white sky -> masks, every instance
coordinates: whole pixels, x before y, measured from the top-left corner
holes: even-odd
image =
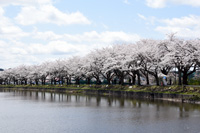
[[[0,68],[5,68],[14,67],[21,64],[38,64],[46,60],[52,60],[60,58],[67,58],[71,56],[78,55],[82,56],[94,49],[108,46],[119,43],[133,43],[141,38],[164,39],[166,34],[176,31],[178,36],[186,38],[199,38],[200,34],[200,0],[118,0],[103,0],[99,1],[89,0],[27,0],[0,0]]]

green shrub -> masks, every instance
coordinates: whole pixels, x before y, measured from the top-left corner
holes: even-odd
[[[200,78],[196,79],[190,79],[188,82],[189,85],[200,85]]]

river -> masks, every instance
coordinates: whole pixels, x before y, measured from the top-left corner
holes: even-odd
[[[118,133],[169,133],[200,133],[200,105],[184,103],[179,103],[155,100],[133,99],[128,99],[120,97],[87,95],[54,93],[46,92],[16,91],[0,90],[0,132],[3,133],[109,133],[113,132]]]

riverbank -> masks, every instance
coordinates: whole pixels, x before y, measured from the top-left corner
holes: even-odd
[[[1,89],[20,90],[41,91],[50,92],[71,93],[92,94],[99,95],[103,95],[120,96],[132,98],[138,98],[155,99],[171,101],[180,102],[184,102],[200,104],[200,86],[133,86],[125,85],[127,86],[115,85],[36,85],[1,85],[0,87]]]

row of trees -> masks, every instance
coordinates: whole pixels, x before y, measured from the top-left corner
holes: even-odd
[[[152,77],[157,85],[159,85],[159,75],[162,74],[166,75],[177,70],[179,85],[183,84],[188,85],[188,76],[195,72],[199,68],[200,64],[200,40],[197,39],[187,40],[175,37],[174,34],[170,34],[166,40],[160,40],[144,39],[139,41],[134,44],[113,45],[113,46],[95,50],[91,52],[87,55],[83,57],[78,57],[78,56],[67,59],[60,59],[52,62],[48,61],[38,65],[27,66],[23,65],[13,68],[7,69],[0,73],[0,84],[41,84],[45,85],[47,81],[52,84],[61,83],[70,84],[72,79],[75,79],[77,85],[79,84],[81,79],[86,81],[88,85],[94,78],[97,84],[101,84],[103,78],[107,81],[107,84],[111,84],[115,80],[117,79],[119,84],[124,85],[124,79],[128,79],[130,84],[136,84],[141,85],[141,77],[145,79],[147,85],[152,84]]]

